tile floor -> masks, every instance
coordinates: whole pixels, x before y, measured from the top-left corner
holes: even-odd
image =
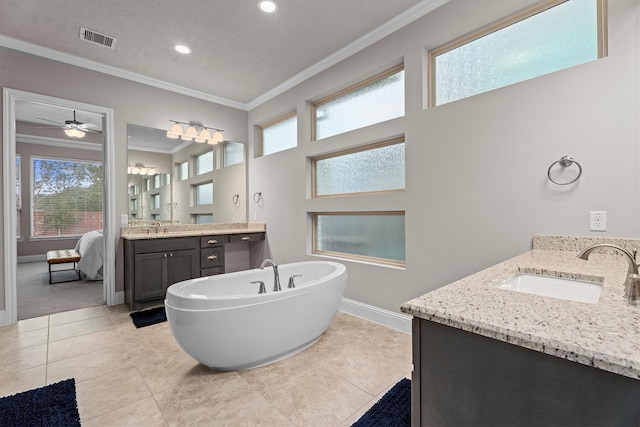
[[[217,372],[199,364],[182,351],[174,340],[167,322],[139,329],[133,326],[126,305],[109,307],[101,306],[23,320],[0,329],[0,397],[74,377],[81,420],[84,427],[131,425],[148,426],[221,425],[308,426],[349,426],[401,378],[411,374],[411,339],[409,335],[351,315],[339,313],[326,333],[311,347],[295,356],[271,365],[238,372]]]

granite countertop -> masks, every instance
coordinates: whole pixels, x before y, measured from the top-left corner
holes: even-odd
[[[253,223],[229,223],[227,224],[205,224],[183,225],[172,224],[168,225],[160,225],[158,234],[154,232],[154,226],[150,225],[140,226],[123,226],[121,229],[121,237],[126,240],[137,240],[180,237],[232,234],[256,233],[265,232],[266,228],[265,224]]]
[[[587,262],[576,258],[578,251],[597,243],[612,243],[629,250],[640,249],[640,240],[584,238],[557,236],[535,236],[532,250],[402,304],[401,310],[416,317],[439,323],[636,379],[640,379],[640,304],[623,299],[624,287],[628,264],[625,258],[609,250],[598,251],[591,254]],[[526,294],[497,288],[497,284],[519,272],[535,273],[601,282],[603,287],[599,301],[595,304],[582,303]]]

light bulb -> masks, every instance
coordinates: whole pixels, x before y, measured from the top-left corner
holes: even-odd
[[[196,142],[201,143],[207,142],[211,137],[211,135],[209,131],[205,128],[203,128],[200,134],[195,139]]]
[[[182,140],[189,141],[196,137],[197,137],[197,131],[193,126],[189,126],[186,131],[181,137]]]
[[[177,139],[183,134],[183,130],[182,126],[178,123],[174,123],[171,128],[167,131],[167,138],[176,139]]]

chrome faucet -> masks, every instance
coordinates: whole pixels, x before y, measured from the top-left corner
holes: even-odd
[[[624,255],[628,263],[628,268],[627,277],[624,284],[625,285],[624,298],[634,301],[636,300],[640,300],[640,277],[638,269],[638,265],[635,260],[636,252],[632,253],[618,246],[610,244],[597,244],[584,250],[578,254],[578,258],[585,260],[587,260],[592,251],[598,248],[612,248]]]
[[[154,231],[157,235],[158,234],[161,226],[161,222],[159,221],[153,221],[152,220],[151,225],[154,226]]]
[[[266,259],[260,264],[260,269],[264,269],[269,263],[272,267],[274,272],[274,284],[273,291],[281,291],[281,288],[279,278],[278,268],[276,264],[272,261],[270,259]]]

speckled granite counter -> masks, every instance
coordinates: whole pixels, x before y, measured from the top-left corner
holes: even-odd
[[[416,317],[446,325],[629,377],[640,380],[640,304],[631,303],[623,298],[624,285],[627,269],[627,260],[609,250],[594,252],[586,262],[576,257],[578,251],[598,243],[612,243],[629,250],[640,249],[640,239],[583,238],[559,236],[534,236],[532,250],[402,304],[402,311]],[[498,289],[496,284],[520,271],[603,282],[603,286],[599,302],[595,304],[581,303]]]
[[[230,234],[257,233],[266,232],[266,225],[261,223],[226,223],[224,224],[203,224],[175,225],[161,225],[157,233],[154,230],[154,226],[125,226],[121,227],[121,238],[128,240],[134,240],[196,236]]]

